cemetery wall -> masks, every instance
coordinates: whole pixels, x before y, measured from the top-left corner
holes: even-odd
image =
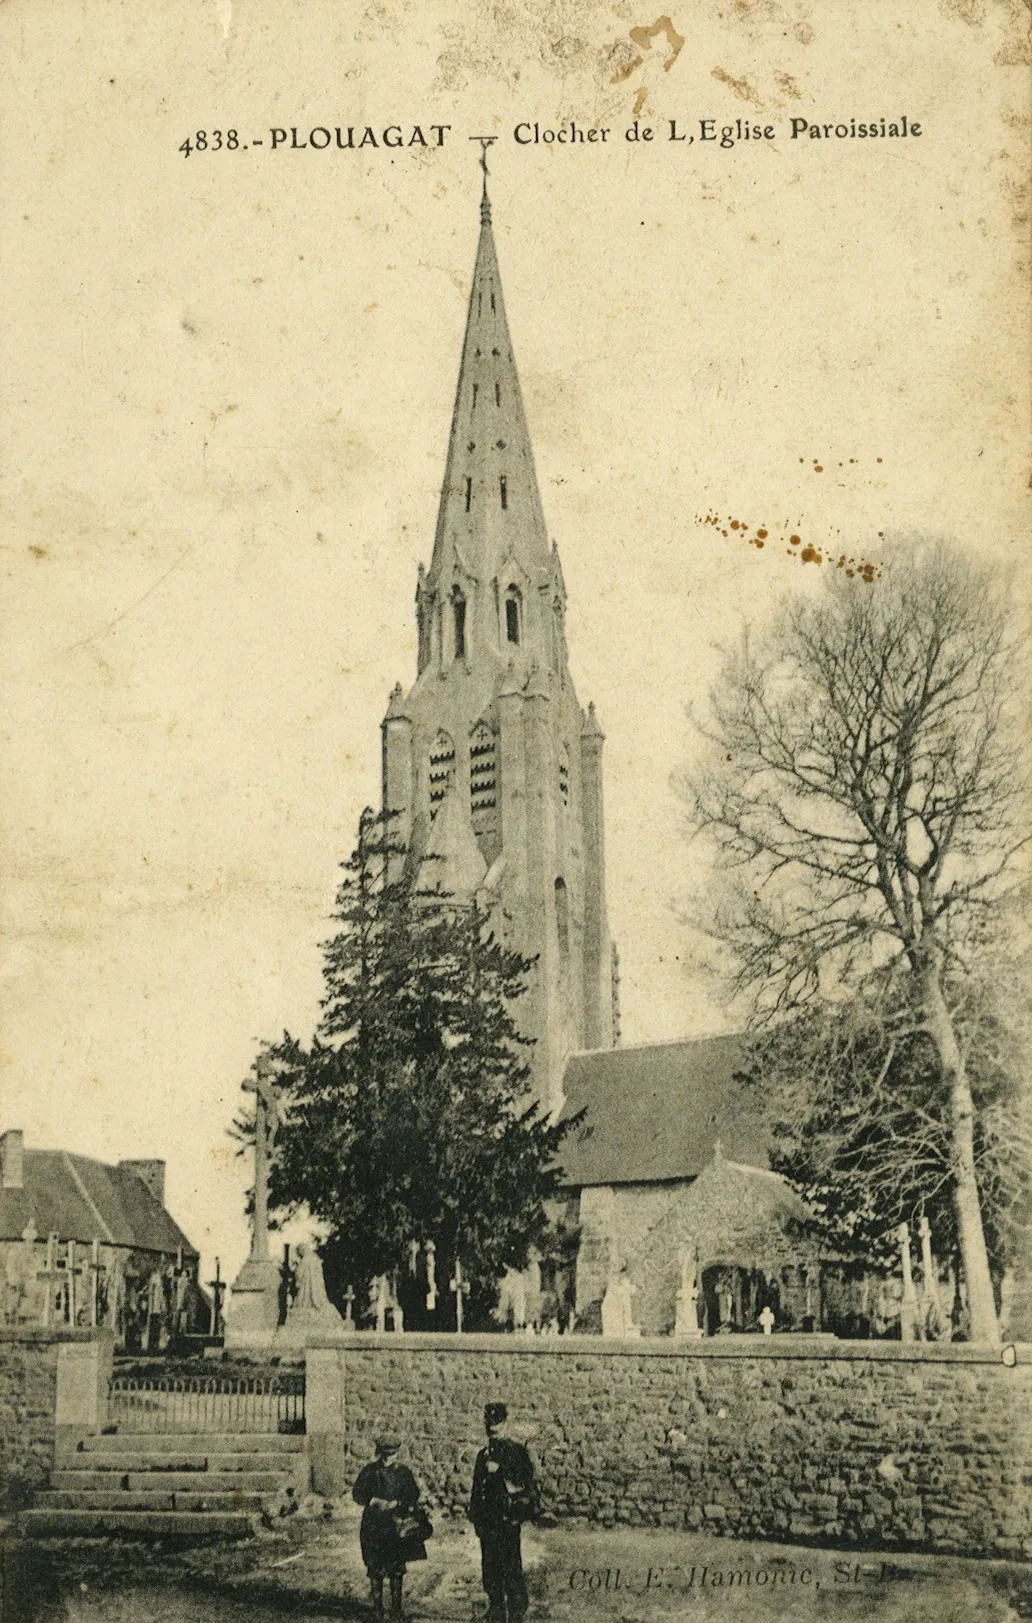
[[[56,1406],[58,1346],[69,1337],[66,1331],[25,1328],[0,1330],[0,1511],[10,1511],[27,1502],[33,1492],[45,1486],[53,1464]]]
[[[730,1536],[1032,1558],[1032,1347],[1018,1347],[1013,1368],[989,1350],[927,1344],[844,1342],[824,1337],[720,1337],[671,1349],[670,1340],[610,1342],[584,1337],[381,1335],[361,1333],[310,1341],[307,1353],[307,1420],[314,1489],[328,1494],[346,1491],[382,1429],[397,1433],[432,1505],[462,1513],[482,1435],[482,1405],[498,1398],[509,1404],[513,1434],[526,1438],[538,1465],[545,1511],[563,1521],[702,1529]]]

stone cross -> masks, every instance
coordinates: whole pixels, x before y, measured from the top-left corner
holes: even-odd
[[[67,1279],[67,1304],[68,1322],[73,1328],[77,1323],[76,1279],[88,1270],[86,1265],[76,1265],[76,1242],[70,1239],[67,1243],[67,1257],[65,1271]]]
[[[215,1278],[207,1282],[212,1293],[211,1302],[209,1332],[210,1336],[214,1339],[218,1337],[221,1329],[222,1309],[222,1299],[227,1285],[221,1278],[220,1259],[216,1256],[215,1263]]]
[[[58,1234],[53,1232],[48,1236],[45,1266],[44,1270],[37,1272],[36,1278],[44,1284],[43,1309],[43,1327],[50,1327],[52,1321],[54,1300],[54,1286],[64,1278],[64,1270],[57,1265]]]
[[[462,1333],[463,1327],[464,1296],[468,1295],[470,1288],[469,1283],[463,1277],[461,1260],[456,1256],[454,1275],[450,1282],[450,1290],[456,1295],[456,1333]]]
[[[266,1261],[269,1256],[268,1233],[268,1187],[269,1157],[281,1119],[274,1079],[283,1069],[270,1053],[262,1053],[254,1063],[254,1078],[246,1078],[242,1085],[244,1090],[256,1094],[254,1156],[255,1179],[251,1253],[251,1260]]]
[[[377,1333],[385,1333],[389,1294],[387,1275],[379,1275],[374,1282],[374,1298]]]
[[[922,1261],[921,1315],[926,1336],[930,1339],[936,1339],[942,1334],[944,1318],[940,1297],[937,1272],[931,1246],[931,1227],[927,1216],[922,1212],[918,1226],[921,1245]]]
[[[100,1261],[100,1241],[95,1238],[92,1243],[90,1261],[87,1266],[90,1277],[89,1284],[90,1308],[90,1325],[95,1328],[98,1324],[99,1318],[98,1306],[100,1278],[101,1273],[106,1271]]]
[[[900,1330],[901,1340],[908,1341],[919,1339],[917,1299],[912,1275],[908,1225],[904,1222],[898,1225],[896,1233],[900,1248],[900,1254],[902,1278],[902,1293],[900,1311]]]
[[[344,1325],[347,1330],[354,1330],[353,1308],[355,1299],[355,1292],[351,1285],[349,1284],[343,1298],[345,1307]]]
[[[435,1244],[432,1240],[428,1240],[425,1245],[427,1286],[426,1301],[426,1307],[428,1311],[435,1311],[437,1304],[436,1271],[436,1249]]]

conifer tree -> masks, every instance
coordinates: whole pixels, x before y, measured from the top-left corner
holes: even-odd
[[[287,1034],[272,1050],[286,1078],[284,1107],[271,1178],[272,1205],[284,1214],[306,1209],[330,1230],[323,1252],[331,1295],[350,1285],[359,1294],[372,1278],[404,1269],[413,1243],[434,1242],[441,1271],[460,1259],[473,1291],[470,1308],[484,1310],[505,1267],[524,1265],[530,1246],[544,1244],[550,1229],[545,1203],[558,1189],[557,1151],[569,1127],[544,1120],[530,1090],[526,1043],[513,1015],[533,964],[495,939],[483,908],[419,886],[390,831],[390,817],[365,812],[355,850],[344,866],[335,913],[337,931],[325,945],[323,1014],[310,1047]],[[440,1295],[448,1302],[447,1279],[439,1275]]]

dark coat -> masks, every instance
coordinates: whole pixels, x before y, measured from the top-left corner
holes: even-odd
[[[380,1576],[404,1572],[405,1562],[427,1559],[424,1538],[416,1533],[402,1538],[398,1528],[399,1518],[410,1516],[418,1511],[420,1494],[415,1478],[407,1466],[376,1459],[362,1468],[353,1488],[353,1499],[364,1507],[360,1528],[360,1544],[363,1561],[371,1575]],[[395,1508],[388,1510],[370,1503],[373,1499],[393,1502]]]
[[[505,1437],[493,1437],[477,1455],[468,1513],[477,1533],[481,1538],[503,1528],[514,1527],[537,1516],[539,1508],[533,1468],[527,1449],[521,1444]]]

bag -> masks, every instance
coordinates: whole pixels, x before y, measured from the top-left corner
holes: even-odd
[[[421,1506],[412,1511],[396,1511],[393,1516],[395,1531],[400,1542],[404,1544],[420,1543],[433,1536],[434,1530],[430,1517]]]
[[[526,1485],[512,1482],[504,1478],[504,1485],[507,1497],[507,1510],[509,1518],[514,1522],[523,1523],[533,1518],[535,1508],[531,1491]]]

